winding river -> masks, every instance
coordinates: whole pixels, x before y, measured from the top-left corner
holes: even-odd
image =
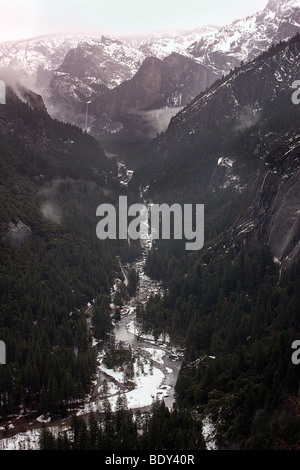
[[[183,351],[171,345],[169,337],[161,335],[157,340],[151,335],[145,335],[140,332],[136,320],[136,308],[138,304],[145,304],[152,294],[165,294],[161,283],[148,277],[143,270],[147,254],[152,245],[151,237],[147,235],[141,239],[142,249],[142,257],[127,267],[120,265],[125,278],[124,284],[128,284],[126,274],[128,269],[134,268],[139,276],[139,282],[136,294],[121,308],[121,319],[114,326],[113,333],[115,345],[121,342],[131,347],[133,359],[133,366],[130,379],[126,375],[126,370],[118,370],[108,369],[103,362],[105,351],[100,351],[98,357],[98,367],[97,378],[92,396],[92,402],[98,404],[97,409],[101,409],[104,400],[108,400],[113,410],[115,409],[117,399],[121,393],[126,399],[128,408],[133,410],[140,409],[144,410],[149,409],[154,401],[162,399],[170,409],[174,402],[174,389],[182,362]],[[120,281],[116,280],[112,293],[112,302]]]
[[[115,344],[122,343],[131,347],[133,359],[130,378],[126,373],[126,368],[112,369],[107,368],[103,362],[104,354],[111,344],[101,345],[94,340],[94,345],[98,351],[98,363],[97,372],[92,391],[85,401],[84,405],[75,411],[77,415],[87,415],[92,411],[102,411],[108,400],[113,411],[116,409],[120,395],[126,399],[125,403],[134,413],[138,410],[144,412],[150,410],[154,401],[161,400],[171,409],[175,400],[174,390],[183,359],[184,351],[171,344],[169,338],[162,335],[157,340],[151,335],[142,334],[139,330],[136,320],[136,308],[138,304],[145,304],[152,295],[158,294],[165,295],[161,283],[149,278],[144,271],[145,260],[152,245],[150,237],[142,239],[142,257],[128,266],[120,266],[125,278],[123,282],[127,284],[126,274],[128,269],[133,268],[139,273],[139,282],[137,291],[135,296],[130,298],[121,309],[121,319],[114,324],[111,339]],[[51,423],[42,416],[37,419],[41,424],[32,423],[33,427],[26,431],[17,433],[9,438],[0,440],[0,450],[34,450],[39,449],[40,428],[43,422],[48,422],[52,432],[56,434],[69,429],[68,419],[62,419],[55,423]],[[208,415],[203,422],[203,435],[207,443],[207,449],[217,449],[214,439],[214,427]],[[118,287],[122,281],[117,280],[112,290],[112,310],[114,307],[113,300]],[[89,304],[87,311],[89,315],[88,321],[90,322],[93,309],[92,304]]]
[[[128,300],[121,309],[121,319],[114,323],[112,335],[115,344],[122,342],[127,346],[131,347],[133,359],[130,378],[126,373],[126,368],[112,369],[107,368],[103,362],[105,352],[109,347],[109,343],[101,347],[95,340],[94,345],[98,351],[97,359],[98,363],[96,376],[91,394],[87,397],[84,404],[75,412],[79,415],[86,415],[92,411],[102,411],[105,403],[109,402],[112,410],[116,409],[117,401],[121,394],[126,400],[126,406],[134,412],[138,410],[145,411],[150,410],[153,403],[158,400],[164,400],[165,404],[171,409],[175,400],[174,390],[183,359],[183,351],[172,345],[167,336],[162,336],[155,340],[154,336],[142,334],[139,330],[136,320],[136,308],[138,304],[145,304],[152,295],[159,294],[164,295],[162,283],[149,278],[144,271],[145,260],[152,245],[151,237],[146,236],[141,240],[142,248],[142,256],[129,266],[120,266],[125,277],[124,284],[127,284],[126,274],[128,269],[134,268],[140,277],[136,295]],[[0,440],[0,450],[9,449],[16,449],[33,450],[38,449],[38,443],[40,435],[40,428],[43,423],[49,423],[49,419],[45,420],[42,416],[37,418],[37,423],[32,423],[32,429],[17,433],[9,438]],[[60,432],[70,426],[63,418],[50,427],[54,433]],[[117,289],[123,281],[117,280],[112,290],[112,309],[114,308],[113,299]],[[94,307],[89,304],[87,310],[89,325]]]

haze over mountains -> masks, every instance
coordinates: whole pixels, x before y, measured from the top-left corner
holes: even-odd
[[[116,133],[122,138],[137,139],[148,136],[152,137],[166,128],[169,119],[177,110],[167,112],[167,119],[159,119],[160,115],[155,113],[143,115],[141,112],[166,108],[177,108],[185,105],[199,93],[207,88],[217,79],[245,61],[251,60],[274,43],[290,38],[300,30],[299,3],[295,0],[270,0],[263,10],[246,18],[237,20],[225,27],[205,26],[183,34],[172,33],[156,34],[151,37],[139,40],[110,38],[102,35],[95,37],[53,36],[0,44],[0,66],[12,68],[20,74],[20,78],[41,94],[51,115],[83,127],[88,126],[90,133],[105,142],[115,138]],[[88,111],[86,103],[91,101]],[[86,111],[90,114],[86,120]]]

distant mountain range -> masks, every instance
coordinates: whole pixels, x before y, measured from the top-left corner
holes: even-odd
[[[104,142],[126,137],[133,139],[152,137],[158,132],[165,129],[171,116],[178,111],[178,107],[184,106],[199,93],[207,88],[218,78],[240,65],[242,61],[247,62],[257,56],[272,44],[288,39],[300,31],[300,11],[299,2],[295,0],[270,0],[263,10],[243,19],[239,19],[224,27],[206,26],[184,33],[158,33],[150,37],[138,41],[130,38],[112,38],[101,35],[97,37],[63,36],[50,36],[0,44],[0,66],[16,70],[20,78],[42,95],[51,115],[83,127],[87,126],[90,133],[99,138]],[[166,108],[176,108],[164,114],[162,120],[160,114],[155,113],[143,115],[141,112]],[[86,105],[91,101],[91,106]]]

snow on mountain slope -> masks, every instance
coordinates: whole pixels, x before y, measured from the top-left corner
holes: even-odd
[[[196,42],[200,40],[200,38],[213,37],[213,35],[217,33],[220,28],[221,27],[212,25],[210,26],[203,26],[191,31],[183,33],[170,32],[162,33],[156,33],[149,38],[140,42],[137,46],[146,56],[153,56],[162,60],[173,52],[175,52],[184,55],[189,55],[187,52],[189,47]]]
[[[239,65],[241,61],[249,61],[256,57],[273,43],[288,39],[300,31],[300,0],[270,0],[263,10],[245,18],[237,20],[230,24],[220,28],[216,26],[203,27],[184,35],[169,34],[165,35],[155,35],[150,39],[142,41],[139,47],[145,54],[163,58],[173,51],[189,56],[202,64],[213,68],[220,74],[228,73],[230,69]]]
[[[245,18],[234,21],[233,23],[222,28],[217,32],[202,38],[188,48],[187,52],[193,56],[198,61],[207,65],[213,65],[225,74],[232,68],[239,65],[241,61],[250,61],[273,44],[290,38],[300,31],[300,4],[299,0],[270,0],[263,10]]]
[[[69,50],[77,45],[82,38],[78,36],[68,35],[62,35],[56,36],[48,35],[50,36],[39,37],[17,41],[13,41],[0,43],[0,67],[8,67],[18,72],[21,80],[25,78],[29,79],[33,85],[44,85],[45,81],[49,80],[52,71],[59,67],[63,61],[65,56]]]
[[[14,78],[14,82],[18,80],[34,90],[42,94],[49,110],[57,117],[54,112],[56,103],[49,99],[49,93],[54,91],[60,105],[68,111],[68,100],[74,101],[71,107],[70,121],[74,112],[74,104],[89,100],[106,89],[115,87],[125,80],[129,79],[134,75],[145,58],[144,54],[135,48],[119,40],[105,36],[81,36],[67,35],[55,36],[50,35],[21,41],[0,43],[0,68],[9,69]]]
[[[145,56],[144,54],[133,47],[119,40],[100,35],[99,37],[66,35],[56,36],[51,36],[39,37],[17,41],[13,41],[0,43],[0,67],[8,67],[13,69],[20,73],[22,78],[26,77],[39,84],[44,75],[50,77],[52,72],[60,67],[63,63],[68,53],[77,48],[86,50],[85,54],[90,56],[96,51],[94,63],[98,60],[98,67],[100,71],[105,69],[110,61],[119,65],[122,70],[111,82],[109,77],[106,81],[106,86],[112,87],[117,85],[125,79],[131,78],[141,64]]]
[[[68,121],[81,125],[85,120],[83,115],[86,109],[86,103],[101,95],[106,91],[116,87],[126,80],[131,79],[138,70],[145,58],[144,54],[131,46],[117,39],[106,36],[99,38],[86,38],[78,43],[75,48],[70,49],[64,59],[62,64],[53,73],[49,86],[44,94],[49,111],[51,115],[59,118],[59,116]]]
[[[112,88],[118,85],[127,79],[131,78],[137,71],[145,58],[144,54],[123,42],[117,39],[106,36],[99,38],[87,38],[79,42],[75,48],[69,51],[58,71],[68,73],[79,78],[90,77],[94,77],[100,79],[105,86]]]
[[[0,67],[10,67],[17,70],[21,80],[27,77],[26,85],[42,95],[51,116],[82,126],[86,120],[87,102],[98,99],[104,94],[134,77],[148,57],[165,60],[176,53],[192,61],[203,68],[198,88],[194,90],[191,99],[211,85],[214,80],[228,73],[242,62],[249,62],[273,44],[290,38],[300,31],[300,0],[269,0],[266,6],[263,10],[243,19],[238,19],[225,27],[211,26],[203,26],[188,32],[167,32],[157,33],[152,37],[141,40],[111,38],[107,36],[49,36],[14,42],[0,43]],[[178,85],[184,88],[190,84],[184,81]],[[175,75],[169,79],[178,83],[178,77]],[[145,109],[137,96],[140,108]],[[112,129],[117,128],[114,122]],[[108,121],[112,120],[109,114]]]
[[[243,61],[251,60],[273,43],[290,38],[300,30],[300,0],[270,0],[263,10],[243,19],[238,19],[229,25],[222,27],[212,25],[199,27],[195,30],[182,33],[172,32],[156,33],[150,38],[139,41],[113,39],[102,36],[51,35],[18,41],[12,41],[0,44],[0,67],[10,67],[19,71],[21,75],[28,77],[39,87],[39,91],[50,83],[53,71],[58,69],[63,63],[70,50],[78,48],[85,48],[87,53],[91,56],[98,46],[102,48],[101,54],[96,51],[94,62],[94,72],[99,71],[101,83],[110,88],[117,86],[123,81],[132,77],[145,58],[151,56],[163,59],[173,52],[188,56],[204,65],[211,67],[220,74],[226,73]],[[108,74],[103,72],[108,64]],[[102,61],[95,68],[96,60]],[[113,70],[113,76],[109,75],[109,70]],[[116,73],[116,63],[120,68]]]

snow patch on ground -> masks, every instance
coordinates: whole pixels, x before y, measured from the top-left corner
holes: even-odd
[[[206,443],[206,449],[209,450],[217,450],[217,447],[214,439],[215,429],[211,419],[208,415],[203,419],[202,424],[202,431],[204,439]]]
[[[107,398],[110,404],[112,411],[116,410],[117,401],[119,396],[119,391],[122,390],[121,384],[124,388],[122,394],[126,399],[127,406],[132,409],[149,406],[159,397],[160,398],[167,394],[167,387],[161,388],[165,378],[164,372],[154,365],[155,362],[162,362],[164,351],[146,348],[147,352],[154,355],[147,358],[142,356],[136,358],[133,367],[134,374],[131,380],[126,379],[123,369],[115,370],[108,368],[102,363],[99,366],[99,370],[104,373],[108,380],[112,379],[118,383],[113,385],[109,381],[110,390],[110,394]],[[103,405],[99,400],[100,407]]]

